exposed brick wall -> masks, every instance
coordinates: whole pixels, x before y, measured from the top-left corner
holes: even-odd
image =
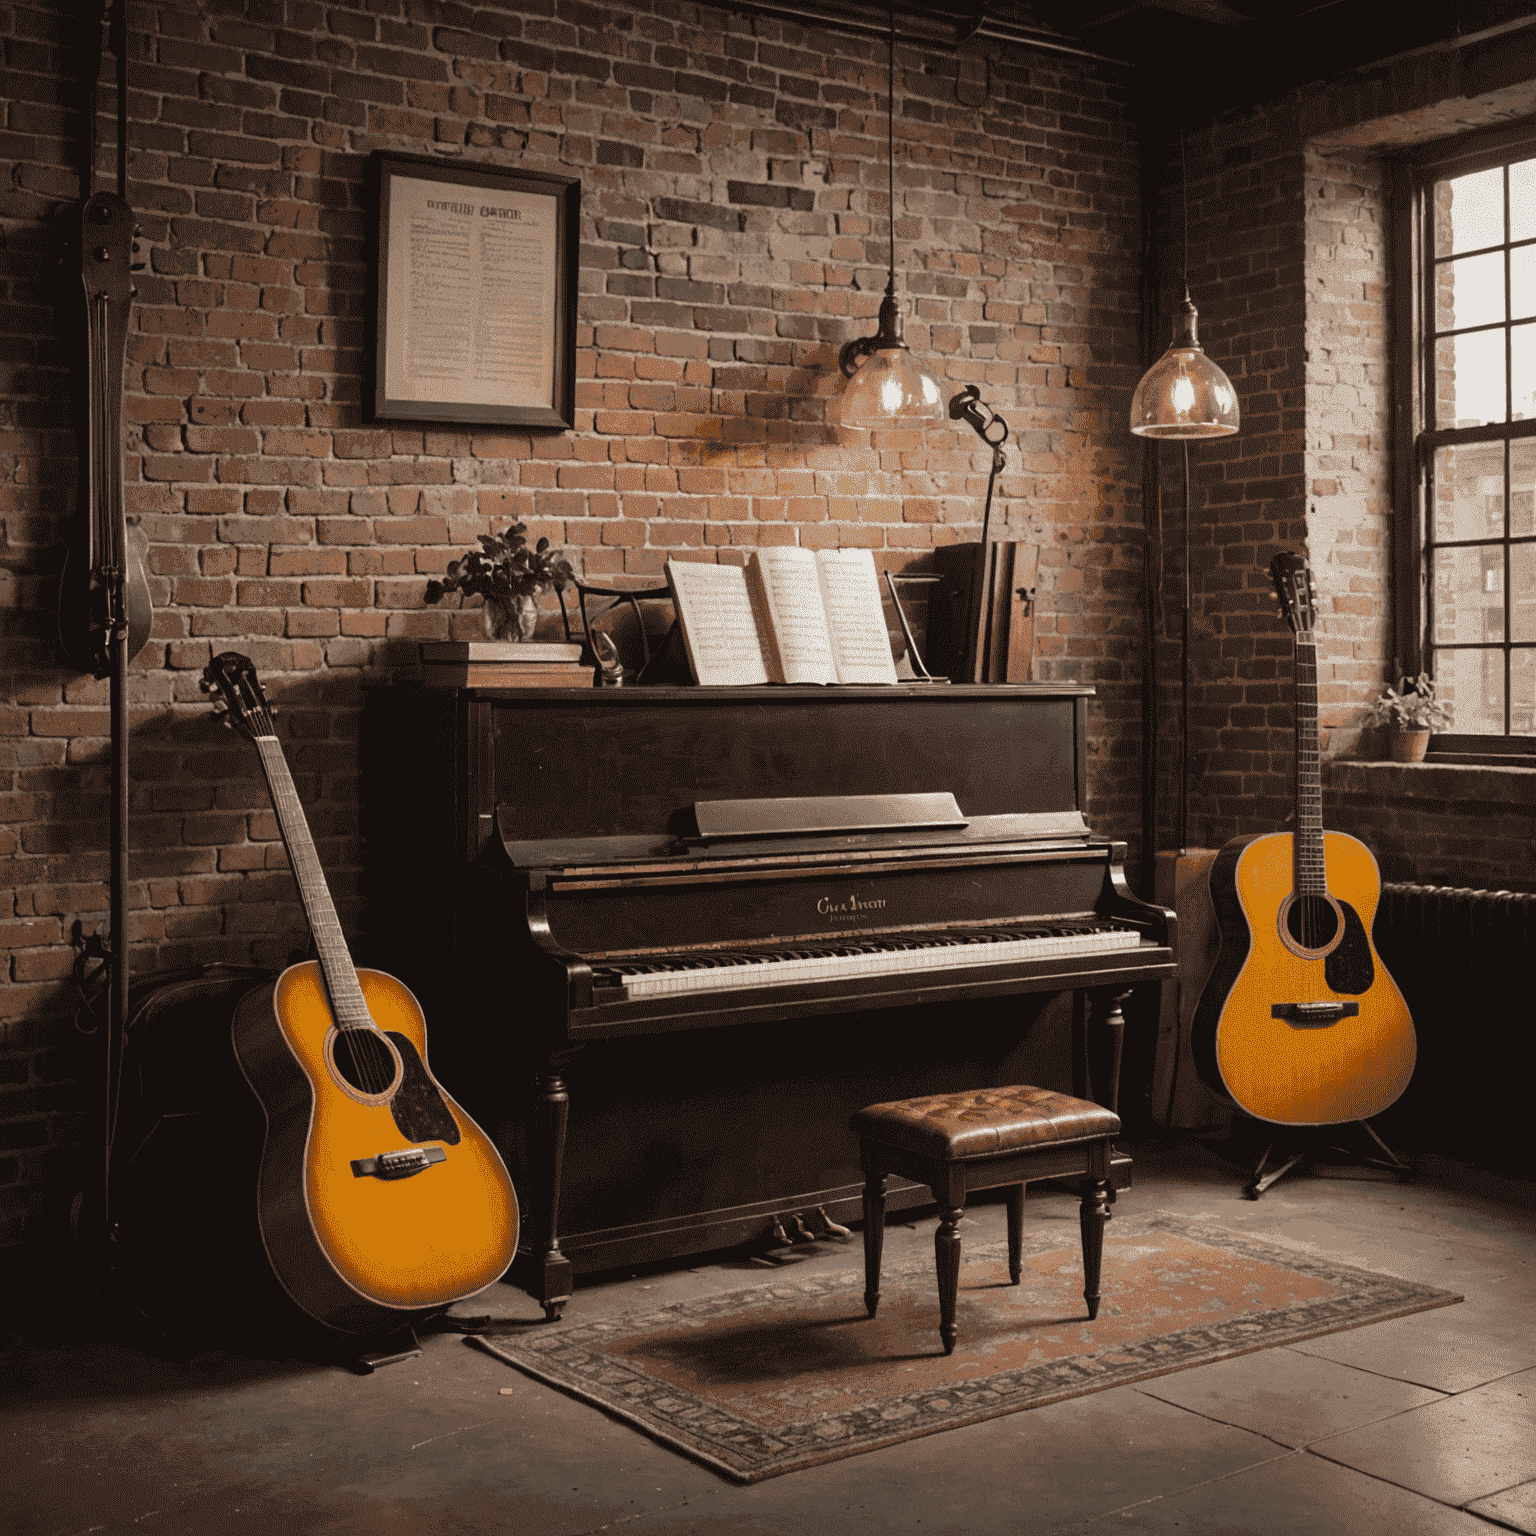
[[[1409,511],[1391,507],[1386,156],[1396,149],[1530,114],[1536,56],[1526,42],[1507,52],[1485,47],[1384,66],[1185,133],[1189,194],[1189,278],[1207,352],[1230,373],[1244,413],[1239,436],[1190,448],[1194,474],[1190,843],[1217,847],[1230,836],[1285,827],[1294,807],[1291,635],[1278,615],[1266,568],[1279,549],[1302,551],[1313,569],[1319,600],[1320,727],[1325,761],[1361,750],[1361,718],[1406,647],[1393,632],[1391,538],[1395,520]],[[1163,312],[1173,313],[1183,237],[1177,142],[1170,145],[1157,225]],[[1181,471],[1174,449],[1161,449],[1168,633],[1179,633]],[[1168,643],[1157,657],[1163,762],[1170,765],[1177,718],[1177,647]],[[1355,815],[1325,792],[1325,819],[1341,828]],[[1431,796],[1402,806],[1405,815],[1441,814]],[[1165,806],[1175,792],[1164,769]]]
[[[1338,760],[1326,766],[1324,780],[1329,825],[1358,837],[1373,850],[1384,880],[1490,890],[1536,891],[1536,770],[1453,765],[1408,766],[1389,762]]]
[[[1291,741],[1275,727],[1288,719],[1290,633],[1278,622],[1265,570],[1279,548],[1300,548],[1304,540],[1304,188],[1294,115],[1284,108],[1187,133],[1167,149],[1167,190],[1159,205],[1157,249],[1164,316],[1172,317],[1182,299],[1185,238],[1180,176],[1188,177],[1188,285],[1200,315],[1200,338],[1206,353],[1228,373],[1239,395],[1242,429],[1233,437],[1189,445],[1191,477],[1190,844],[1204,847],[1283,817],[1290,792]],[[1180,627],[1183,597],[1183,454],[1180,444],[1157,448],[1162,475],[1164,618],[1173,642],[1161,648],[1159,715],[1177,731]],[[1172,820],[1162,817],[1172,845]]]
[[[147,269],[139,275],[127,370],[129,507],[147,536],[155,636],[133,667],[132,944],[136,972],[216,959],[281,964],[306,933],[253,753],[214,728],[196,682],[212,650],[248,652],[283,711],[280,730],[343,918],[365,959],[357,789],[361,688],[412,673],[419,640],[478,633],[478,615],[422,605],[424,582],[479,533],[523,518],[596,577],[652,578],[668,555],[740,561],[759,543],[869,546],[882,567],[919,568],[934,546],[976,536],[990,453],[967,429],[844,442],[826,423],[841,342],[872,330],[886,276],[884,45],[690,5],[521,4],[487,8],[412,0],[271,4],[169,0],[130,7],[130,201],[140,218]],[[1096,825],[1133,834],[1138,824],[1140,484],[1123,417],[1138,370],[1139,216],[1135,136],[1115,72],[993,45],[970,45],[963,59],[899,47],[895,234],[909,339],[952,391],[973,381],[1013,428],[993,527],[1041,544],[1037,677],[1095,682],[1089,807]],[[7,183],[0,195],[6,329],[0,411],[6,649],[0,851],[7,883],[0,1012],[0,1242],[31,1231],[68,1148],[96,1122],[73,1082],[69,925],[95,929],[107,908],[106,685],[62,669],[54,642],[56,586],[77,469],[48,223],[78,195],[70,75],[75,6],[54,1],[4,10]],[[363,416],[366,155],[378,147],[579,175],[583,184],[576,430],[559,435],[371,425]],[[100,185],[113,185],[111,59],[100,94]]]

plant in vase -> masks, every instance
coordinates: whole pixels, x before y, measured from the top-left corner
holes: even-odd
[[[1422,673],[1415,677],[1403,677],[1400,690],[1388,686],[1367,712],[1364,725],[1386,727],[1390,730],[1389,747],[1392,757],[1397,761],[1414,762],[1423,761],[1430,733],[1453,724],[1451,708],[1436,699],[1436,685],[1430,674]]]
[[[541,538],[531,548],[525,536],[527,526],[517,522],[500,535],[479,535],[479,549],[470,550],[448,565],[443,580],[429,579],[424,594],[425,603],[436,604],[448,592],[482,596],[486,634],[493,640],[531,641],[538,617],[537,596],[547,589],[562,591],[574,580],[574,569],[561,551],[551,550],[549,538]]]

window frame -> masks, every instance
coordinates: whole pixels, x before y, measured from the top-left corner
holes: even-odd
[[[1461,442],[1507,443],[1536,437],[1536,420],[1495,424],[1489,427],[1428,429],[1427,424],[1435,383],[1434,249],[1431,224],[1434,183],[1536,155],[1536,123],[1529,121],[1423,145],[1394,158],[1390,168],[1393,364],[1396,383],[1392,390],[1393,480],[1394,505],[1408,514],[1399,521],[1394,546],[1394,670],[1398,677],[1427,670],[1434,649],[1429,627],[1432,617],[1430,491],[1435,449]],[[1536,734],[1439,732],[1430,739],[1430,755],[1443,762],[1536,766]],[[1505,718],[1510,721],[1510,663],[1514,642],[1507,632],[1501,649],[1505,658]],[[1507,527],[1501,547],[1511,549]]]

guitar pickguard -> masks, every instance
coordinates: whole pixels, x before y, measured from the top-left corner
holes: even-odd
[[[402,1066],[402,1082],[390,1101],[391,1114],[399,1131],[410,1142],[440,1141],[452,1146],[460,1142],[460,1130],[439,1089],[430,1077],[414,1044],[400,1031],[386,1031],[399,1053]]]
[[[1345,919],[1345,931],[1338,945],[1324,959],[1324,977],[1326,985],[1332,992],[1355,996],[1362,995],[1369,991],[1375,981],[1375,970],[1370,943],[1358,914],[1349,902],[1338,900]]]

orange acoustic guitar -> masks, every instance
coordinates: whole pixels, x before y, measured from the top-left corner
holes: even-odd
[[[258,1182],[258,1219],[272,1269],[301,1310],[332,1328],[359,1334],[399,1325],[480,1291],[503,1275],[515,1252],[520,1214],[511,1181],[495,1146],[436,1083],[427,1066],[425,1020],[413,993],[385,972],[354,969],[254,667],[247,657],[226,651],[204,670],[203,688],[221,694],[225,721],[256,745],[320,960],[292,966],[241,1001],[232,1024],[236,1056],[266,1115],[267,1129]]]
[[[1221,946],[1194,1016],[1191,1045],[1202,1077],[1217,1094],[1256,1120],[1296,1126],[1321,1126],[1368,1119],[1389,1107],[1405,1089],[1415,1065],[1414,1026],[1402,995],[1374,949],[1371,932],[1381,884],[1376,861],[1361,841],[1322,827],[1313,592],[1310,572],[1299,555],[1279,555],[1270,567],[1283,612],[1295,634],[1296,831],[1235,839],[1225,845],[1210,868],[1210,889]]]

